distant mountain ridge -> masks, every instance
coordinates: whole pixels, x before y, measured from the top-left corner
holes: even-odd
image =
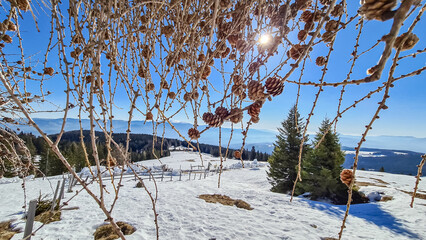
[[[367,141],[363,143],[363,148],[390,149],[394,149],[418,152],[426,152],[426,138],[419,138],[408,136],[367,136]],[[278,133],[271,130],[254,129],[250,129],[246,141],[246,148],[253,146],[257,149],[264,152],[272,153],[273,149],[273,144],[276,140],[276,136]],[[59,132],[62,124],[62,119],[52,119],[34,118],[34,121],[48,134],[55,134]],[[137,121],[132,121],[131,133],[152,134],[152,126],[151,122]],[[199,142],[218,145],[218,129],[210,129],[203,133]],[[341,145],[350,148],[355,148],[361,137],[357,136],[339,134]],[[230,144],[234,148],[240,148],[243,136],[240,129],[234,129],[232,134],[233,138]],[[124,133],[127,129],[127,121],[121,120],[114,120],[114,133]],[[79,130],[79,119],[68,118],[65,131]],[[182,135],[186,136],[188,129],[192,127],[192,124],[178,122],[173,124],[179,131]],[[167,123],[165,129],[165,137],[172,138],[180,138],[179,134],[174,131]],[[232,129],[223,127],[222,130],[222,145],[225,146],[229,143],[225,139],[229,138]],[[20,131],[29,132],[38,135],[33,127],[26,126],[21,126]],[[84,129],[89,129],[90,123],[88,119],[82,119],[82,125]],[[163,128],[159,126],[157,135],[162,137]],[[203,129],[207,126],[199,126],[199,129]]]
[[[386,172],[401,174],[409,174],[413,175],[417,173],[416,165],[420,162],[420,155],[425,152],[426,144],[426,138],[391,136],[368,136],[366,142],[364,142],[359,159],[358,168],[368,170],[379,171],[382,166]],[[274,148],[277,132],[268,130],[250,129],[246,140],[245,149],[251,149],[253,145],[257,151],[264,152],[271,154]],[[349,168],[353,165],[354,150],[360,138],[359,136],[340,135],[340,141],[343,149],[346,153],[346,160],[342,167]],[[35,118],[34,121],[48,134],[55,134],[59,132],[62,124],[62,119],[49,119]],[[131,133],[140,134],[152,134],[152,125],[150,122],[144,123],[144,121],[132,121]],[[218,129],[210,129],[203,133],[200,142],[205,144],[218,145]],[[232,149],[240,149],[243,136],[240,129],[234,129],[230,146]],[[127,121],[121,120],[114,120],[114,133],[124,133],[127,129]],[[182,135],[186,136],[188,129],[193,126],[188,123],[172,123]],[[71,118],[67,120],[66,131],[70,131],[79,129],[79,120]],[[180,135],[174,131],[168,124],[166,124],[164,137],[169,138],[180,139]],[[222,128],[222,145],[227,146],[229,142],[225,140],[231,135],[231,128]],[[21,126],[20,130],[24,132],[30,132],[38,136],[32,127],[26,126]],[[83,129],[89,129],[90,124],[88,119],[83,119],[82,123]],[[162,136],[163,128],[159,126],[157,135]],[[207,126],[199,126],[199,129],[203,129]]]

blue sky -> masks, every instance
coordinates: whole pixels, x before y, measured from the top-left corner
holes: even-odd
[[[408,78],[395,82],[395,87],[390,90],[390,98],[387,103],[390,108],[382,112],[369,135],[385,135],[426,137],[426,129],[424,125],[424,119],[426,119],[426,96],[423,92],[426,88],[425,73],[417,76]],[[344,79],[350,66],[349,60],[355,41],[355,28],[356,20],[343,31],[339,32],[338,39],[335,44],[325,82],[337,82]],[[273,98],[272,102],[267,101],[262,109],[260,116],[261,121],[253,126],[254,128],[276,130],[282,120],[287,117],[288,110],[292,107],[295,102],[297,91],[297,85],[286,83],[283,94]],[[37,16],[41,33],[34,31],[34,22],[31,18],[30,13],[24,13],[25,23],[21,25],[21,31],[24,39],[31,39],[24,42],[25,51],[27,56],[32,56],[32,62],[42,61],[48,42],[50,28],[49,19],[43,12],[39,12]],[[342,134],[361,135],[376,109],[384,93],[381,92],[361,103],[355,108],[346,113],[339,121],[337,131]],[[311,133],[316,132],[320,122],[326,117],[333,119],[336,114],[341,87],[327,87],[321,94],[308,131]],[[359,52],[366,50],[390,30],[391,21],[383,22],[373,21],[364,21],[364,30],[361,36]],[[383,83],[386,79],[388,70],[390,66],[390,61],[387,65],[381,80],[372,83],[347,86],[342,105],[343,109]],[[366,76],[366,70],[376,64],[384,47],[383,41],[377,48],[360,57],[351,79],[359,79]],[[321,43],[313,51],[307,65],[302,81],[318,81],[321,75],[321,69],[315,65],[315,58],[326,54],[327,48]],[[59,105],[63,103],[65,84],[61,76],[57,75],[45,83],[45,88],[54,93],[47,99]],[[305,119],[311,108],[317,88],[302,86],[299,104],[299,111]],[[411,58],[401,61],[394,76],[407,73],[426,65],[426,54],[420,54],[415,59]],[[123,91],[119,91],[114,103],[120,108],[115,109],[115,118],[126,120],[129,104],[128,100]],[[402,52],[401,56],[405,55],[426,47],[426,33],[422,30],[426,24],[424,18],[417,25],[413,32],[421,39],[414,49]],[[279,55],[271,59],[266,66],[273,69],[275,61],[279,60],[285,52],[284,48],[280,50]],[[175,121],[189,122],[187,116],[182,112],[172,119]],[[42,113],[34,116],[52,118],[61,117],[61,113],[49,114]],[[350,15],[354,13],[358,6],[358,2],[349,2]],[[220,81],[221,76],[214,72],[208,79],[213,82]],[[4,49],[5,53],[19,53],[15,45]],[[401,33],[406,31],[415,16],[411,16],[403,27]],[[58,64],[51,60],[48,65],[58,70]],[[297,32],[290,35],[288,39],[295,41]],[[224,70],[232,71],[232,65],[226,64]],[[289,79],[298,80],[298,74],[294,73]],[[57,59],[55,49],[51,54],[51,59]],[[38,83],[30,83],[30,88],[38,88]],[[144,120],[143,116],[136,114],[136,120]],[[71,111],[70,117],[77,117],[76,111]],[[288,68],[284,68],[280,73],[285,74]],[[41,109],[53,107],[39,106]],[[14,37],[14,44],[18,39]],[[213,94],[213,98],[220,96]]]

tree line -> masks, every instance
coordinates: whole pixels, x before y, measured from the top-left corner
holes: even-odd
[[[169,148],[173,146],[181,146],[188,147],[188,143],[177,139],[164,138],[158,137],[153,149],[153,136],[148,134],[130,134],[129,151],[129,161],[134,162],[155,159],[155,156],[160,157],[170,156],[170,152]],[[80,131],[70,131],[64,133],[59,144],[59,148],[65,157],[74,168],[78,171],[87,166],[87,162],[91,165],[95,165],[92,147],[90,143],[89,130],[83,130],[83,140],[87,153],[87,160],[83,148],[80,138]],[[52,152],[47,144],[42,137],[36,136],[30,133],[21,133],[17,135],[24,141],[32,156],[38,155],[41,157],[38,168],[45,176],[57,175],[67,171],[65,167],[56,155]],[[104,134],[100,132],[95,133],[97,139],[96,144],[98,155],[102,165],[107,165],[106,161],[108,152],[107,148],[105,144],[106,140]],[[242,160],[252,160],[267,161],[269,154],[257,151],[253,146],[251,150],[244,150],[242,153]],[[199,148],[200,152],[210,154],[215,157],[219,157],[219,147],[213,145],[200,143]],[[123,133],[114,133],[113,138],[123,150],[126,143],[127,134]],[[111,154],[117,161],[117,165],[123,162],[119,149],[115,147],[111,144],[112,149]],[[222,156],[229,158],[233,158],[235,149],[227,149],[222,147]],[[12,177],[14,172],[10,169],[5,171],[4,177]],[[53,141],[57,140],[57,135],[50,135]],[[192,144],[196,147],[196,142]]]

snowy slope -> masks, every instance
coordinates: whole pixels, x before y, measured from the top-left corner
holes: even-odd
[[[159,192],[157,206],[159,217],[160,239],[258,239],[318,239],[337,236],[346,206],[334,206],[327,203],[317,202],[298,197],[293,202],[289,202],[290,196],[269,192],[270,186],[266,178],[266,165],[258,168],[232,169],[223,172],[221,186],[217,189],[218,175],[209,176],[205,179],[188,181],[187,177],[183,177],[181,182],[175,176],[173,181],[157,182]],[[364,183],[373,183],[373,185],[360,187],[362,191],[373,196],[375,191],[387,195],[393,196],[393,200],[352,206],[343,239],[426,239],[426,200],[416,199],[414,209],[409,208],[410,196],[402,191],[412,191],[415,179],[411,176],[359,171],[357,181]],[[69,206],[80,206],[78,210],[63,211],[61,221],[47,224],[31,239],[93,239],[93,232],[104,221],[105,217],[93,200],[83,192],[70,202]],[[124,186],[121,190],[121,196],[113,213],[114,220],[128,222],[137,228],[136,232],[126,237],[129,239],[155,239],[155,228],[151,203],[143,189],[135,187],[134,179],[124,179]],[[20,182],[0,184],[0,221],[15,219],[18,227],[24,228],[25,224],[23,220],[19,220],[22,216],[23,194]],[[225,194],[235,199],[241,199],[249,203],[255,209],[250,211],[230,206],[208,203],[196,197],[201,194],[212,194],[214,193]],[[200,161],[197,153],[181,152],[173,152],[170,157],[163,158],[162,162],[175,169],[189,169],[189,164],[198,165]],[[36,179],[27,181],[27,201],[38,197],[39,192],[52,194],[52,188],[47,180]],[[214,165],[219,163],[218,159],[203,154],[204,163],[210,162]],[[157,160],[143,161],[146,166],[161,165]],[[426,183],[422,181],[419,188],[420,192],[426,195]],[[238,161],[228,160],[224,164],[229,167]],[[153,183],[146,180],[146,185],[153,191]],[[52,185],[56,184],[57,178],[49,178]],[[18,234],[12,239],[20,239],[23,234]],[[65,198],[71,197],[73,193],[66,193]],[[111,201],[114,196],[107,196],[107,201]],[[36,223],[36,229],[41,223]],[[111,186],[106,183],[109,190]],[[79,189],[77,185],[74,190]]]

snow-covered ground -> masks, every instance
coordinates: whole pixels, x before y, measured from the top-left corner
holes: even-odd
[[[312,201],[297,196],[290,204],[290,196],[269,192],[270,186],[266,177],[267,166],[261,164],[242,169],[238,167],[238,161],[228,160],[223,164],[231,169],[223,172],[221,179],[221,187],[217,188],[219,175],[213,175],[201,180],[189,180],[183,176],[180,182],[176,176],[172,180],[157,181],[158,189],[157,211],[159,215],[160,239],[234,239],[319,239],[329,237],[337,237],[346,206],[336,206],[327,203]],[[343,239],[426,239],[426,200],[416,198],[414,208],[409,207],[411,196],[402,191],[411,192],[416,180],[411,176],[372,172],[358,171],[357,179],[361,184],[361,190],[374,199],[378,195],[392,196],[393,200],[352,206]],[[69,203],[69,207],[78,206],[78,210],[63,211],[61,221],[48,224],[38,231],[32,239],[92,239],[96,227],[103,223],[105,216],[90,196],[83,191]],[[128,222],[138,230],[126,238],[135,240],[146,239],[155,239],[155,228],[151,202],[142,188],[135,188],[135,180],[126,178],[120,193],[120,198],[113,212],[114,220]],[[2,180],[0,187],[0,221],[15,219],[18,227],[24,228],[25,223],[22,219],[23,193],[20,182]],[[163,158],[161,162],[174,169],[189,169],[191,165],[200,165],[199,154],[190,152],[172,152],[170,157]],[[60,177],[51,177],[50,181],[39,179],[26,181],[27,201],[37,198],[41,194],[52,194],[54,185]],[[236,199],[241,199],[249,203],[254,209],[250,211],[232,206],[208,203],[196,197],[201,194],[215,194],[224,194]],[[203,154],[204,164],[220,165],[219,159]],[[157,160],[143,161],[145,166],[161,165]],[[421,181],[419,188],[420,193],[426,194],[426,181]],[[153,182],[145,181],[146,185],[153,191]],[[22,233],[14,236],[13,240],[22,238]],[[114,196],[108,195],[105,201],[110,202]],[[74,194],[65,193],[65,201]],[[111,191],[112,187],[106,181],[107,189]],[[35,228],[42,225],[36,221]],[[73,190],[80,189],[78,185]],[[91,186],[94,191],[97,186]]]

